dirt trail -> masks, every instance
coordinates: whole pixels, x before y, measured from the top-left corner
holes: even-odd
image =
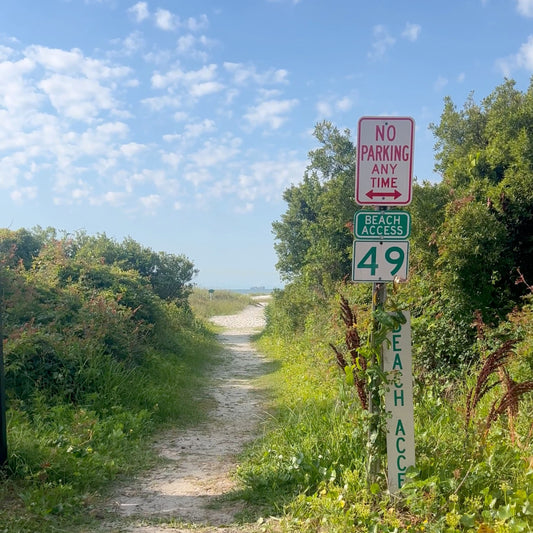
[[[243,510],[243,504],[222,497],[234,490],[236,485],[230,474],[236,468],[236,456],[247,442],[257,436],[257,428],[262,415],[260,394],[252,381],[263,373],[267,362],[250,344],[251,335],[261,330],[264,325],[264,307],[266,298],[258,298],[256,303],[237,315],[213,317],[212,322],[225,328],[218,338],[225,347],[223,361],[217,368],[210,393],[217,404],[209,421],[198,427],[181,432],[175,431],[161,436],[156,445],[159,453],[166,460],[163,465],[119,490],[112,502],[114,519],[102,530],[111,532],[165,533],[172,532],[247,532],[258,531],[254,524],[235,526],[235,514]]]

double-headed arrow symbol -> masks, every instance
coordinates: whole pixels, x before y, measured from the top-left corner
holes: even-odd
[[[396,199],[403,195],[397,189],[392,192],[377,192],[373,190],[368,191],[365,195],[371,199],[373,199],[377,197],[390,197]]]

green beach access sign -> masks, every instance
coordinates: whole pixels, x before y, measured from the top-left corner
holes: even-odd
[[[362,210],[355,213],[354,220],[354,234],[357,240],[395,240],[408,238],[410,234],[411,224],[411,220],[410,213],[402,211],[394,211],[390,210],[384,211],[378,211]]]

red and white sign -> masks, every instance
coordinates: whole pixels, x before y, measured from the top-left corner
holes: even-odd
[[[360,205],[407,205],[411,203],[412,195],[412,179],[414,140],[414,120],[409,117],[363,117],[359,120],[358,127],[356,181],[355,200]]]

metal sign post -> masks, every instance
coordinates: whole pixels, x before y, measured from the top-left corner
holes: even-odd
[[[6,465],[8,456],[7,443],[7,432],[6,409],[5,379],[3,349],[3,298],[0,294],[0,466]]]
[[[414,120],[409,117],[364,117],[359,120],[358,127],[355,199],[360,206],[371,205],[375,211],[358,211],[354,217],[354,237],[352,275],[353,282],[373,282],[373,312],[379,309],[384,310],[386,301],[386,282],[407,278],[409,245],[408,240],[411,221],[409,213],[398,211],[388,211],[388,207],[408,205],[412,198],[414,131]],[[404,483],[407,468],[415,465],[413,400],[412,387],[410,317],[407,313],[407,322],[389,333],[386,342],[379,346],[375,346],[375,333],[380,325],[375,321],[371,341],[374,353],[372,363],[374,367],[379,364],[381,372],[372,373],[369,394],[369,408],[372,415],[369,430],[369,447],[368,470],[369,482],[373,484],[379,475],[381,464],[381,444],[385,438],[379,417],[387,411],[386,433],[388,473],[388,487],[391,492],[396,492]],[[383,371],[387,373],[387,389],[382,410],[380,391]]]
[[[369,410],[372,416],[370,422],[368,440],[368,481],[371,485],[377,478],[381,468],[381,460],[379,451],[381,447],[379,442],[381,437],[379,416],[381,411],[381,400],[379,391],[380,383],[377,373],[373,372],[369,386],[368,400]],[[373,283],[372,300],[372,309],[373,313],[379,308],[384,308],[387,296],[386,283]],[[371,364],[374,368],[379,364],[383,371],[382,358],[378,358],[378,354],[373,350]],[[371,340],[372,347],[375,344],[374,333],[377,329],[377,324],[374,322]]]

